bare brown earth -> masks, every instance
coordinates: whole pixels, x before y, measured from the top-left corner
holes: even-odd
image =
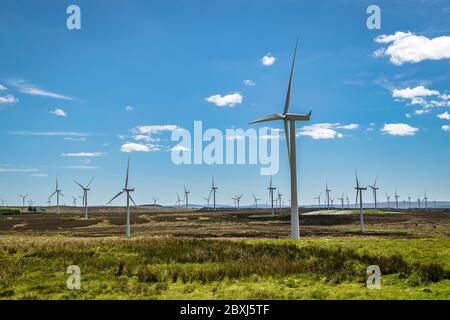
[[[172,209],[132,208],[132,231],[134,235],[163,236],[209,238],[241,238],[245,239],[256,238],[272,239],[277,238],[290,238],[290,216],[287,210],[279,211],[272,217],[269,210],[254,210],[244,209],[239,211],[233,210],[209,211]],[[125,208],[90,208],[90,220],[82,220],[82,208],[63,208],[61,214],[45,212],[49,208],[41,208],[41,212],[33,214],[23,214],[4,216],[0,216],[0,235],[12,234],[23,235],[29,234],[34,235],[59,234],[68,236],[89,237],[119,236],[125,233]],[[409,211],[393,212],[372,211],[368,210],[365,215],[366,231],[365,237],[369,236],[393,238],[413,238],[446,237],[450,236],[450,210]],[[359,237],[359,215],[357,211],[347,211],[345,215],[339,212],[328,214],[315,213],[310,210],[301,210],[300,223],[302,237]]]

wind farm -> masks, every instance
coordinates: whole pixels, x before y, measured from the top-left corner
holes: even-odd
[[[0,12],[0,19],[10,32],[0,34],[5,45],[0,52],[4,65],[0,73],[0,140],[4,151],[0,153],[0,300],[196,300],[208,302],[214,300],[450,300],[450,172],[445,161],[449,156],[450,93],[448,67],[449,21],[441,1],[422,2],[407,12],[391,2],[378,4],[384,18],[375,24],[378,5],[323,3],[320,11],[314,2],[279,2],[275,11],[265,2],[222,2],[176,5],[139,1],[127,5],[113,1],[105,14],[97,4],[85,5],[83,1],[61,11],[49,3],[31,4],[25,13],[13,1]],[[24,39],[46,39],[37,47]]]

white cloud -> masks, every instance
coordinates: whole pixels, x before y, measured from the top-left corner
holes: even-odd
[[[9,94],[9,95],[4,96],[0,96],[0,104],[13,104],[18,102],[19,100],[15,97],[14,96]]]
[[[394,89],[391,95],[395,98],[409,99],[413,99],[419,97],[425,97],[439,95],[439,91],[433,90],[428,89],[423,86],[419,86],[412,88],[398,89]]]
[[[443,113],[438,115],[437,117],[440,119],[446,120],[450,120],[450,115],[447,111]]]
[[[19,92],[29,95],[38,96],[48,97],[57,99],[68,100],[73,100],[73,98],[60,94],[44,90],[34,85],[30,84],[23,80],[12,80],[8,82],[10,83],[16,87]]]
[[[78,138],[66,137],[63,139],[67,141],[72,141],[83,142],[87,141],[87,138],[83,137]]]
[[[277,58],[273,56],[269,53],[268,54],[262,57],[260,61],[265,66],[272,66],[275,62],[277,59]]]
[[[394,123],[390,124],[384,124],[384,126],[381,130],[381,131],[390,135],[397,136],[412,136],[416,134],[419,130],[420,129],[411,126],[407,124],[399,123]]]
[[[164,132],[171,132],[176,130],[179,128],[175,125],[146,125],[142,126],[138,126],[130,130],[134,133],[139,134],[148,134]]]
[[[254,81],[250,80],[243,80],[243,84],[246,86],[250,86],[251,87],[256,85]]]
[[[171,151],[180,152],[186,152],[190,151],[190,149],[180,144],[177,145],[172,148],[171,147]]]
[[[8,89],[4,86],[0,84],[0,91],[4,91]]]
[[[55,115],[59,117],[66,117],[67,115],[65,111],[61,109],[56,109],[51,111],[50,112],[50,113]]]
[[[213,95],[207,98],[206,99],[207,102],[213,103],[218,106],[221,107],[229,106],[231,107],[237,104],[241,104],[243,100],[243,96],[239,93],[234,93],[223,96],[219,95]]]
[[[355,129],[360,126],[355,124],[345,125],[341,125],[338,123],[334,124],[330,123],[320,123],[318,124],[310,125],[300,128],[298,135],[303,136],[308,136],[316,140],[324,139],[328,139],[343,138],[344,136],[342,133],[337,131],[338,129],[351,130]]]
[[[443,125],[441,128],[442,130],[446,132],[450,132],[450,126],[448,125]]]
[[[137,141],[140,141],[151,142],[153,141],[156,140],[151,137],[147,135],[136,135],[132,137],[134,138],[133,139]]]
[[[138,152],[152,152],[159,151],[161,150],[160,146],[151,144],[142,144],[136,143],[128,142],[124,144],[121,147],[120,151],[125,153]]]
[[[100,157],[105,155],[105,153],[101,152],[80,152],[78,153],[65,153],[61,154],[61,156],[66,157]]]
[[[376,57],[385,56],[390,56],[390,62],[396,65],[401,65],[405,63],[417,63],[426,60],[438,60],[450,58],[450,36],[442,36],[431,39],[424,36],[419,36],[409,32],[397,32],[392,35],[382,35],[374,39],[376,42],[384,44],[389,44],[387,48],[379,49],[372,55]]]
[[[38,169],[32,168],[22,168],[4,167],[0,167],[0,173],[34,173],[39,171]]]
[[[421,115],[425,114],[430,113],[431,110],[429,109],[417,109],[419,110],[415,110],[414,113],[416,115]]]
[[[97,169],[100,167],[93,166],[79,165],[76,165],[72,166],[65,166],[63,167],[69,169],[82,170],[86,170]]]
[[[44,173],[34,173],[30,175],[31,177],[42,178],[47,177],[48,175]]]
[[[134,111],[134,108],[130,106],[126,106],[125,110],[128,112],[130,112]]]

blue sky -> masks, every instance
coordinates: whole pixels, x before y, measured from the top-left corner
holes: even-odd
[[[170,160],[170,131],[154,132],[158,129],[174,126],[191,130],[195,120],[202,120],[204,128],[250,128],[249,121],[261,116],[282,111],[295,38],[300,38],[292,97],[291,112],[314,112],[310,123],[299,123],[298,153],[299,193],[300,203],[312,203],[328,182],[336,198],[343,192],[354,198],[354,171],[356,167],[364,184],[371,183],[377,175],[382,194],[393,193],[397,185],[400,196],[416,198],[427,190],[431,199],[448,200],[450,196],[448,160],[450,156],[449,107],[450,81],[450,3],[437,0],[389,1],[300,1],[154,1],[8,1],[0,4],[0,147],[0,197],[12,205],[18,203],[17,193],[29,193],[35,202],[44,203],[52,192],[56,174],[66,197],[63,201],[71,203],[71,195],[81,194],[72,179],[86,183],[95,176],[90,198],[92,204],[104,204],[122,188],[127,158],[131,158],[131,184],[136,187],[135,198],[139,203],[150,203],[152,196],[158,196],[163,204],[173,204],[186,183],[191,192],[190,202],[201,203],[208,194],[211,175],[215,176],[219,188],[218,203],[232,203],[231,196],[244,193],[243,203],[251,203],[251,192],[266,200],[268,178],[259,174],[259,165],[191,165],[175,166]],[[280,172],[272,179],[288,200],[289,174],[284,141],[280,141],[281,157]],[[76,3],[81,9],[81,30],[67,30],[66,7]],[[368,30],[366,9],[372,3],[381,7],[381,30]],[[134,130],[140,126],[151,126],[153,134],[147,136],[151,141],[137,140]],[[122,152],[126,142],[143,145],[146,152]],[[220,106],[206,99],[216,94],[225,105]],[[261,63],[264,56],[276,58],[271,66]],[[233,100],[232,94],[240,94],[241,102]],[[245,85],[243,80],[251,80],[254,85]]]

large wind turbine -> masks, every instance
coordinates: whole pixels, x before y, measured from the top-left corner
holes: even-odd
[[[366,191],[367,189],[367,187],[361,187],[360,184],[357,174],[356,170],[355,172],[356,176],[356,185],[355,189],[357,190],[356,197],[356,204],[358,201],[358,197],[359,195],[360,211],[360,228],[361,232],[364,232],[364,225],[363,208],[363,204],[362,191]]]
[[[25,199],[30,195],[28,194],[24,195],[18,194],[19,197],[22,198],[22,214],[24,211],[25,203]]]
[[[327,210],[331,209],[330,208],[330,192],[333,190],[329,189],[327,182],[326,184],[326,188],[325,190],[327,202]]]
[[[256,197],[253,193],[254,203],[253,204],[255,205],[255,209],[258,209],[258,201],[262,199],[256,198]]]
[[[126,237],[129,238],[131,234],[130,217],[130,200],[132,201],[135,206],[137,206],[130,194],[132,191],[133,193],[135,189],[128,186],[129,174],[129,161],[128,159],[127,169],[126,173],[125,186],[121,192],[120,192],[110,200],[107,204],[108,205],[109,204],[115,199],[124,193],[126,193],[127,200],[126,219]]]
[[[62,191],[58,186],[58,178],[56,178],[56,185],[54,193],[51,196],[50,194],[49,201],[56,193],[57,205],[57,214],[61,213],[60,212],[59,203],[59,197],[61,196],[65,197],[64,196],[61,192]]]
[[[395,190],[395,194],[394,198],[395,196],[396,205],[396,209],[399,210],[399,206],[398,201],[399,197],[400,197],[397,192],[397,187]]]
[[[186,209],[188,209],[189,201],[188,202],[189,198],[189,195],[190,191],[186,189],[186,187],[184,184],[184,193],[185,205]]]
[[[81,184],[76,181],[74,181],[83,191],[83,203],[85,210],[84,220],[88,220],[88,191],[90,191],[90,186],[93,180],[94,180],[94,176],[90,181],[88,185],[86,186],[81,185]]]
[[[379,187],[376,186],[377,181],[377,177],[376,177],[373,185],[369,185],[370,188],[372,189],[374,198],[374,205],[376,211],[377,209],[377,190],[379,190]]]
[[[271,203],[272,216],[274,216],[274,190],[276,190],[276,187],[273,187],[272,184],[272,177],[271,177],[269,186],[268,188],[269,192],[269,196]]]
[[[211,194],[212,192],[213,198],[213,209],[216,210],[216,194],[218,189],[219,188],[215,186],[214,176],[213,178],[212,176],[212,180],[211,191],[210,196]]]
[[[284,128],[286,139],[290,167],[291,189],[291,237],[294,239],[300,239],[299,218],[298,208],[297,179],[296,146],[296,121],[310,121],[311,112],[308,114],[299,114],[289,113],[289,109],[291,96],[291,89],[294,69],[298,40],[297,40],[294,51],[287,93],[285,103],[283,114],[275,114],[264,117],[251,122],[251,124],[278,120],[282,120],[284,124]]]

